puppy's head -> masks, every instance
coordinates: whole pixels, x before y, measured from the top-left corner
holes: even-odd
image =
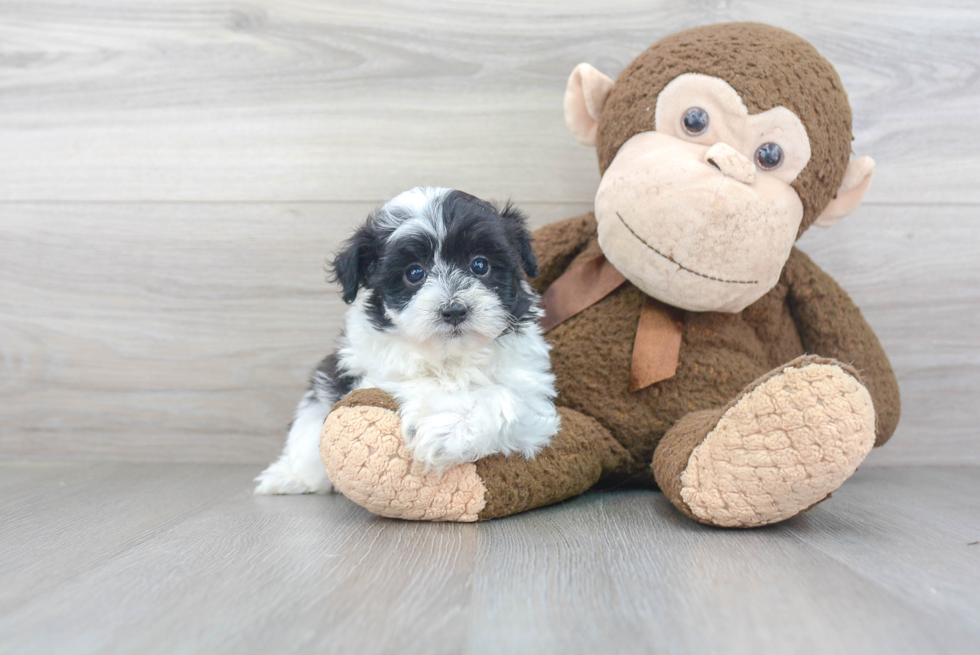
[[[502,208],[459,191],[449,189],[415,188],[398,196],[373,213],[345,244],[332,263],[334,279],[342,285],[344,302],[357,302],[376,329],[399,334],[421,344],[446,346],[451,351],[476,347],[538,319],[537,297],[524,278],[539,273],[524,215],[510,203]]]

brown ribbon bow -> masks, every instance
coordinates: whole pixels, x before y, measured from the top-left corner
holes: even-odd
[[[633,346],[630,381],[630,392],[636,391],[673,376],[676,372],[682,335],[682,317],[681,312],[646,295],[641,313]],[[572,267],[557,279],[545,292],[542,298],[545,311],[542,327],[546,332],[596,303],[622,285],[627,280],[604,256],[600,255]]]

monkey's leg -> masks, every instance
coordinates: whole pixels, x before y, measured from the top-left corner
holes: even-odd
[[[387,517],[417,520],[470,522],[506,516],[560,501],[582,493],[597,483],[603,474],[622,466],[630,456],[595,420],[572,410],[559,408],[563,427],[549,446],[530,461],[518,455],[488,457],[475,463],[462,464],[439,475],[423,473],[421,465],[413,461],[403,442],[396,402],[392,397],[376,389],[354,391],[337,404],[325,422],[321,440],[321,455],[329,476],[337,489],[350,499],[374,513]]]
[[[794,360],[754,382],[725,408],[698,411],[684,417],[667,432],[654,453],[653,470],[659,487],[678,509],[701,523],[727,527],[753,527],[774,523],[795,516],[830,496],[855,470],[871,449],[875,440],[875,413],[869,393],[851,368],[835,360],[808,356]]]

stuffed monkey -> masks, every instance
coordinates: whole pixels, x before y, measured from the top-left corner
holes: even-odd
[[[337,404],[324,425],[321,454],[331,480],[342,493],[377,514],[408,519],[472,521],[505,516],[566,499],[598,485],[655,484],[682,513],[703,524],[750,528],[786,520],[824,500],[856,470],[873,446],[885,443],[896,428],[900,406],[897,382],[877,338],[847,294],[793,244],[812,225],[829,226],[856,209],[869,189],[875,163],[865,156],[851,160],[851,109],[837,72],[809,43],[786,31],[761,24],[741,23],[700,27],[660,39],[625,68],[615,82],[585,63],[571,73],[565,97],[566,121],[576,139],[597,150],[601,178],[592,213],[549,225],[534,234],[541,274],[532,282],[543,295],[562,426],[553,443],[534,459],[496,456],[457,467],[439,476],[423,473],[402,444],[395,400],[378,390],[357,390]]]

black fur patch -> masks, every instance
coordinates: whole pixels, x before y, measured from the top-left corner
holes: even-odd
[[[311,389],[318,399],[329,398],[328,403],[336,402],[349,394],[361,378],[350,375],[344,370],[339,367],[339,359],[338,354],[334,352],[322,360],[317,367],[314,375],[311,380]]]
[[[380,331],[384,331],[394,327],[394,325],[385,312],[383,296],[381,292],[374,289],[368,298],[365,307],[365,312],[371,324]]]
[[[524,215],[509,203],[500,211],[492,204],[460,191],[452,191],[443,198],[442,206],[446,237],[440,247],[440,255],[445,261],[469,274],[469,266],[474,256],[486,257],[490,263],[490,273],[483,277],[473,275],[480,282],[495,292],[510,316],[512,325],[524,323],[536,300],[522,284],[525,275],[537,275],[538,269]]]
[[[380,257],[383,241],[373,213],[364,224],[342,246],[330,265],[331,274],[330,281],[339,283],[342,288],[342,297],[345,303],[350,304],[355,300],[358,290],[366,284]]]
[[[372,290],[364,308],[372,325],[379,330],[390,330],[393,326],[384,309],[403,310],[421,286],[408,283],[404,275],[410,265],[417,263],[430,271],[437,253],[449,265],[473,277],[496,293],[510,317],[511,328],[538,320],[532,310],[537,298],[523,287],[524,276],[534,277],[539,274],[525,215],[509,202],[502,208],[455,189],[436,199],[418,217],[405,207],[385,207],[371,214],[366,221],[342,247],[331,263],[332,280],[341,284],[343,301],[352,303],[361,287]],[[398,225],[420,218],[431,225],[440,208],[445,236],[442,243],[437,242],[435,236],[422,228],[399,236],[394,247],[388,241]],[[483,277],[476,276],[468,269],[475,256],[487,257],[491,266],[490,273]]]
[[[421,264],[427,271],[431,269],[434,259],[437,244],[434,237],[424,232],[419,232],[397,237],[396,243],[387,245],[376,272],[369,282],[370,287],[383,294],[385,305],[397,311],[404,309],[422,285],[411,285],[405,278],[406,271],[413,264]]]

